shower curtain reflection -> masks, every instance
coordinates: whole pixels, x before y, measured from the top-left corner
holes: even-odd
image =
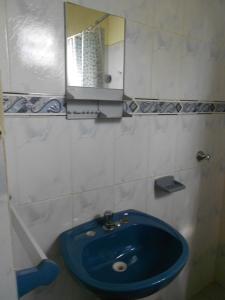
[[[98,27],[92,28],[94,29],[83,31],[83,32],[67,38],[67,51],[68,67],[67,71],[68,77],[68,84],[74,86],[95,87],[102,88],[104,83],[103,81],[104,73],[104,29]]]

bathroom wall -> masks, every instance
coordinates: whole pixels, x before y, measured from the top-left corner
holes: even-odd
[[[22,217],[37,240],[50,257],[56,259],[62,267],[62,275],[53,286],[32,293],[24,298],[29,300],[60,299],[94,299],[93,295],[77,285],[71,278],[64,267],[60,257],[56,239],[61,232],[91,218],[107,209],[118,210],[133,208],[148,212],[168,222],[180,231],[190,243],[191,255],[188,265],[178,278],[168,287],[158,294],[147,299],[167,300],[176,299],[182,300],[196,292],[215,279],[215,265],[219,233],[224,183],[224,165],[225,145],[222,138],[225,132],[224,115],[173,115],[137,116],[117,122],[96,122],[92,120],[74,121],[67,121],[64,116],[6,116],[6,139],[10,194]],[[218,0],[213,1],[207,0],[122,0],[118,1],[102,0],[83,0],[76,3],[127,17],[125,84],[125,94],[132,97],[216,101],[225,99],[224,24],[225,2]],[[57,95],[63,95],[65,91],[63,5],[61,0],[44,1],[24,0],[4,0],[5,7],[0,13],[7,17],[0,31],[1,53],[4,57],[1,63],[4,69],[4,92],[45,93]],[[154,178],[171,174],[186,185],[186,189],[170,196],[157,198],[154,193]],[[14,235],[14,259],[17,268],[29,265],[29,261],[16,237]],[[203,150],[212,156],[211,162],[198,163],[195,157],[198,150]]]
[[[3,158],[3,144],[0,139],[0,224],[1,228],[0,233],[0,250],[1,254],[0,259],[0,263],[1,267],[0,272],[0,298],[4,299],[17,300],[17,294],[15,278],[13,263],[12,251],[10,226],[8,206],[8,198],[6,197],[5,174],[5,168]]]
[[[0,299],[4,299],[17,300],[17,292],[16,288],[15,275],[13,265],[12,246],[9,216],[8,205],[7,182],[6,177],[6,173],[5,158],[3,138],[3,124],[2,103],[2,99],[1,84],[0,87],[0,229],[1,227],[0,234],[0,267],[1,265],[0,272]]]
[[[216,269],[216,278],[219,283],[225,287],[225,201],[224,201],[222,214],[221,221],[221,227],[219,243],[217,260]]]

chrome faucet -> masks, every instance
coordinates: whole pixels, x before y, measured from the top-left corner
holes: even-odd
[[[113,212],[108,210],[104,212],[103,221],[103,229],[110,231],[114,230],[114,229],[119,227],[123,224],[127,224],[129,222],[128,217],[128,213],[124,213],[124,215],[122,219],[118,221],[115,222],[113,219],[114,214],[113,213]]]
[[[106,230],[113,230],[116,226],[115,222],[113,220],[113,212],[108,210],[104,212],[103,221],[103,228]]]

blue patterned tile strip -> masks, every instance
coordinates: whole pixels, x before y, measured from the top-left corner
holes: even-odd
[[[213,113],[225,113],[225,102],[210,102],[188,101],[165,101],[146,99],[135,99],[132,101],[127,101],[124,105],[124,109],[127,113],[132,114],[191,114],[208,113],[206,114]]]
[[[4,113],[8,113],[39,114],[65,114],[65,99],[62,97],[49,96],[23,95],[7,94],[3,94]]]
[[[225,113],[225,102],[205,102],[184,100],[180,101],[164,101],[153,99],[145,99],[137,98],[131,101],[124,101],[124,112],[131,114],[179,114],[218,113]],[[8,94],[3,94],[4,112],[10,114],[10,113],[27,114],[65,114],[66,112],[65,104],[66,102],[65,98],[61,96],[50,96],[36,95]]]

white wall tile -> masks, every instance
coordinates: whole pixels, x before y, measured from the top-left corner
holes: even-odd
[[[6,179],[6,164],[5,160],[4,151],[3,139],[0,137],[0,254],[1,252],[0,259],[0,266],[1,264],[0,273],[0,299],[9,299],[16,300],[17,298],[16,280],[13,265],[12,247],[11,240],[11,232],[8,204],[7,186]]]
[[[189,243],[190,247],[192,246],[192,240],[195,234],[195,225],[197,221],[197,215],[200,208],[199,197],[200,190],[199,186],[201,178],[201,174],[198,168],[192,169],[178,172],[175,176],[176,179],[185,185],[185,189],[177,193],[172,196],[173,199],[171,205],[171,224],[186,238]]]
[[[65,90],[65,74],[64,39],[63,4],[56,1],[47,2],[44,0],[38,1],[24,1],[9,0],[7,3],[7,17],[8,41],[10,64],[11,86],[11,91],[26,93],[37,93],[64,94]]]
[[[22,203],[27,203],[54,198],[61,195],[70,194],[72,190],[71,185],[71,156],[69,128],[69,124],[64,118],[56,117],[44,117],[40,118],[14,118],[11,122],[9,128],[6,127],[6,132],[10,137],[10,131],[13,132],[13,138],[6,139],[6,149],[14,149],[7,151],[7,160],[14,162],[16,165],[9,164],[9,176],[13,178],[14,182],[17,181],[17,185],[15,189],[10,183],[10,186],[14,188],[10,192],[15,202]]]
[[[196,167],[198,167],[200,163],[196,160],[196,155],[199,150],[201,150],[212,155],[214,158],[214,152],[213,135],[213,130],[206,130],[206,123],[207,115],[184,115],[178,117],[179,126],[177,135],[176,158],[177,169],[186,169]],[[202,164],[212,163],[212,159],[210,162],[204,161],[203,160]]]
[[[202,73],[203,64],[205,53],[204,51],[205,47],[204,43],[200,41],[187,38],[185,41],[182,55],[181,64],[181,77],[180,81],[181,87],[181,98],[188,100],[201,100],[201,76],[205,76]]]
[[[7,191],[7,187],[6,170],[5,153],[4,149],[4,145],[1,137],[0,140],[0,202],[6,200]]]
[[[220,283],[224,288],[225,286],[225,270],[224,266],[225,262],[225,201],[223,201],[223,206],[221,210],[220,234],[220,238],[218,248],[216,266],[216,281]]]
[[[129,21],[127,22],[126,43],[125,70],[125,94],[130,97],[150,97],[151,99],[152,93],[151,87],[152,73],[152,61],[153,39],[153,31],[144,25]]]
[[[148,155],[148,168],[149,166],[148,175],[153,176],[166,175],[170,172],[176,170],[176,143],[178,128],[178,124],[179,118],[176,116],[162,116],[149,116],[149,125],[148,123],[149,128],[150,136],[149,140],[150,148]]]
[[[50,255],[55,255],[59,253],[59,247],[57,243],[57,239],[60,234],[64,231],[72,227],[72,199],[71,195],[66,197],[63,197],[52,200],[29,204],[24,205],[16,206],[17,211],[25,223],[31,233],[47,256]]]
[[[221,101],[224,101],[225,99],[225,84],[224,86],[225,78],[225,64],[223,63],[222,63],[220,68],[220,72],[221,76],[219,80],[219,86],[220,84],[219,91],[219,98],[217,98]]]
[[[0,233],[0,253],[1,251],[0,262],[1,266],[0,273],[0,298],[4,299],[17,300],[17,295],[16,280],[13,265],[12,250],[11,243],[10,224],[8,208],[8,202],[0,201],[0,224],[1,228]]]
[[[220,100],[224,97],[220,94],[220,81],[222,77],[221,68],[221,64],[223,64],[222,55],[222,47],[216,43],[208,42],[204,42],[187,38],[185,40],[182,56],[181,69],[181,77],[180,81],[181,85],[181,98],[188,100],[206,100],[215,101],[215,99]]]
[[[72,134],[72,169],[73,191],[75,193],[89,190],[106,186],[113,185],[114,179],[114,132],[115,122],[96,122],[93,120],[85,120],[83,121],[74,121],[70,122]]]
[[[151,25],[154,25],[155,21],[155,14],[154,16],[155,8],[155,0],[142,0],[138,1],[134,0],[124,0],[120,1],[120,5],[119,6],[117,2],[117,7],[121,10],[124,16],[129,20],[131,20],[139,23]]]
[[[204,166],[201,171],[202,175],[202,179],[200,185],[200,191],[199,200],[201,205],[198,214],[198,218],[199,222],[204,221],[206,221],[212,218],[216,225],[218,219],[220,218],[220,214],[222,207],[223,196],[224,186],[224,174],[217,171],[215,167],[213,166]],[[206,204],[208,205],[203,205],[204,202],[208,203]]]
[[[207,127],[211,129],[211,135],[213,136],[214,152],[213,162],[219,166],[221,172],[225,171],[225,163],[224,159],[225,155],[225,142],[223,138],[221,138],[225,132],[225,121],[224,116],[220,115],[216,115],[218,116],[211,116],[211,119],[208,115]]]
[[[115,182],[120,183],[134,180],[147,177],[148,166],[147,164],[148,154],[149,150],[148,145],[149,136],[148,131],[148,118],[144,117],[138,117],[128,118],[123,119],[117,128],[116,132],[115,145]]]
[[[211,43],[205,43],[204,46],[204,55],[201,55],[201,67],[200,88],[200,92],[199,99],[214,101],[215,101],[215,99],[221,100],[218,98],[220,97],[219,90],[220,71],[221,59],[221,49],[219,45],[218,47],[218,44],[209,42]]]
[[[15,228],[12,228],[11,233],[12,243],[13,261],[13,266],[15,270],[20,270],[35,266],[32,260],[32,258],[30,258],[28,253],[27,253],[26,249],[23,244],[22,240],[20,240],[20,239],[15,231]]]
[[[5,139],[7,166],[8,185],[8,187],[10,195],[15,195],[18,202],[19,198],[19,183],[17,179],[18,178],[17,174],[18,170],[18,166],[17,161],[18,163],[17,155],[16,146],[15,148],[16,140],[16,136],[14,130],[14,119],[10,118],[5,118],[4,123],[6,132]]]
[[[205,12],[205,38],[213,42],[217,42],[221,43],[224,39],[224,30],[225,22],[224,17],[225,9],[225,5],[224,1],[219,0],[209,1],[211,0],[206,0],[205,3],[206,7]]]
[[[224,44],[221,48],[221,54],[220,67],[218,73],[219,71],[219,95],[218,99],[221,101],[224,101],[225,99],[225,83],[224,85],[225,79],[225,57],[224,55],[225,51],[225,47],[224,47],[225,45]]]
[[[183,47],[184,39],[174,34],[164,32],[160,31],[155,31],[154,36],[153,64],[152,69],[152,93],[154,98],[167,99],[180,99],[180,83],[179,85],[181,62],[181,55]]]
[[[84,6],[90,8],[98,10],[107,12],[112,14],[115,15],[123,16],[121,6],[122,5],[118,5],[117,1],[113,1],[97,0],[94,1],[90,0],[72,0],[71,2],[76,4]],[[63,0],[59,0],[62,1],[63,3]]]
[[[207,7],[206,1],[202,0],[187,0],[189,1],[184,1],[184,33],[191,37],[203,40],[206,29],[206,17],[205,19]]]
[[[170,31],[172,32],[183,33],[183,28],[184,6],[184,0],[170,0],[166,1],[162,0],[156,0],[155,3],[155,26],[161,30]]]
[[[201,175],[201,181],[199,187],[199,202],[198,215],[196,227],[196,237],[194,241],[194,246],[195,248],[193,254],[200,256],[207,251],[211,253],[212,259],[216,257],[216,250],[218,245],[220,224],[220,219],[222,206],[224,185],[224,176],[216,171],[213,166],[212,167],[202,168]]]
[[[96,217],[97,216],[101,215],[107,210],[115,211],[115,194],[114,187],[106,187],[108,188],[98,189],[94,190],[77,194],[73,196],[73,222],[74,226],[75,226],[88,221]]]
[[[2,87],[3,92],[4,91],[10,91],[10,81],[9,62],[8,52],[7,37],[6,18],[6,1],[4,0],[0,2],[0,75]]]
[[[94,0],[96,1],[88,0],[72,0],[71,2],[88,7],[95,9],[104,11],[127,18],[129,20],[144,24],[154,24],[154,14],[155,0],[142,0],[138,1],[134,0],[118,0],[114,1],[108,0]]]
[[[116,211],[120,211],[130,209],[135,209],[141,211],[146,212],[146,208],[147,192],[146,194],[147,188],[147,182],[144,178],[144,180],[139,180],[132,182],[121,184],[116,186],[115,189],[115,207]]]
[[[172,196],[165,195],[165,197],[159,197],[155,195],[154,182],[155,178],[151,178],[147,180],[147,205],[146,203],[147,209],[147,213],[156,217],[166,222],[171,223],[172,221],[170,206]]]

